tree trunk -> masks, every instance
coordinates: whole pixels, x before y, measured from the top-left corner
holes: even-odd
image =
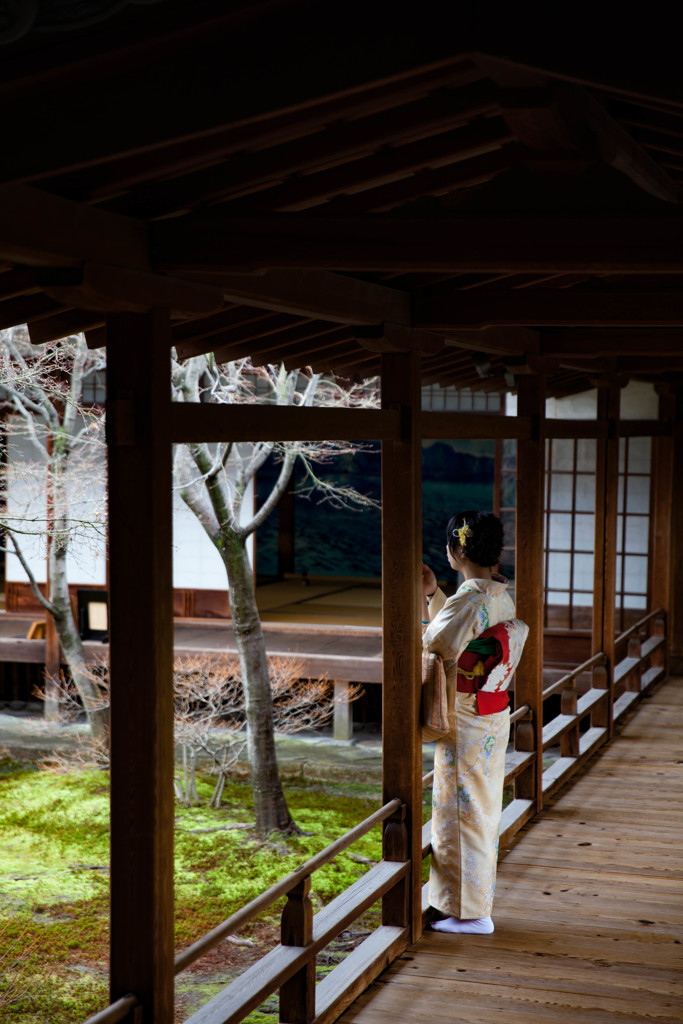
[[[298,829],[289,812],[280,780],[275,749],[271,694],[265,641],[256,603],[251,566],[247,554],[244,538],[232,535],[226,529],[222,538],[222,553],[228,576],[232,620],[240,661],[245,698],[247,725],[247,746],[253,794],[257,832],[265,836],[272,831],[294,831]]]
[[[53,619],[65,660],[85,711],[93,739],[104,751],[109,749],[109,714],[107,706],[103,706],[102,695],[88,668],[84,647],[73,614],[69,593],[66,564],[68,545],[66,529],[55,531],[50,547],[49,564],[51,602],[54,607]],[[55,527],[62,525],[58,520]]]

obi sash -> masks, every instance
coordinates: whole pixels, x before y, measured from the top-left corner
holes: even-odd
[[[519,619],[511,619],[500,623],[484,631],[468,644],[458,660],[457,669],[457,692],[476,693],[478,715],[487,715],[503,711],[509,704],[508,685],[520,659],[529,627]]]

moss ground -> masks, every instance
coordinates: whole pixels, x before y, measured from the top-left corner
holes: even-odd
[[[103,772],[82,772],[60,776],[46,774],[33,766],[7,761],[0,763],[0,1024],[76,1024],[106,1005],[108,940],[108,775]],[[289,807],[304,834],[260,841],[248,826],[253,820],[250,788],[238,780],[226,786],[223,808],[215,812],[204,805],[193,808],[177,808],[175,838],[175,895],[176,949],[184,947],[375,810],[380,802],[379,786],[355,782],[291,780],[286,784]],[[180,1022],[277,941],[280,903],[243,929],[234,942],[226,942],[177,978],[177,1018]],[[380,832],[377,828],[313,876],[313,903],[317,910],[359,877],[381,855]],[[344,933],[319,959],[320,972],[328,971],[379,918],[373,909],[348,933]],[[250,1017],[251,1024],[275,1020],[276,998]],[[214,783],[200,781],[200,796],[207,801]]]

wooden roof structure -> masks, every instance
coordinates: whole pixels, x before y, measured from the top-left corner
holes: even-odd
[[[212,350],[225,359],[246,355],[354,375],[376,374],[381,350],[419,347],[424,381],[500,390],[513,386],[515,374],[543,369],[552,396],[584,389],[604,374],[661,382],[683,373],[680,210],[683,176],[683,93],[658,53],[639,55],[639,73],[585,52],[570,66],[548,47],[538,50],[503,17],[495,30],[472,17],[439,38],[438,4],[427,4],[418,22],[388,19],[385,4],[370,12],[353,3],[331,35],[316,4],[301,2],[190,5],[167,2],[119,5],[92,2],[85,26],[41,3],[33,21],[6,29],[0,81],[4,129],[0,324],[27,322],[38,344],[84,329],[92,345],[103,344],[105,314],[171,305],[173,340],[181,356]]]
[[[109,484],[112,838],[111,1009],[96,1020],[169,1024],[173,1018],[172,464],[172,442],[220,439],[372,438],[382,440],[383,550],[383,712],[385,859],[379,868],[388,946],[376,946],[373,970],[421,934],[421,746],[418,725],[421,437],[517,437],[517,575],[517,612],[532,628],[516,680],[514,831],[543,807],[543,516],[545,439],[594,436],[597,448],[592,696],[583,710],[562,716],[569,774],[583,751],[578,714],[590,715],[593,747],[612,736],[616,713],[666,668],[647,660],[666,643],[671,666],[683,664],[683,477],[675,469],[682,456],[683,312],[679,284],[683,270],[683,90],[673,36],[650,41],[642,23],[588,29],[575,9],[560,27],[552,4],[525,20],[513,5],[461,5],[444,17],[444,5],[348,4],[336,10],[309,0],[220,3],[216,0],[90,0],[87,4],[38,0],[10,6],[0,26],[0,93],[4,146],[0,156],[0,328],[26,322],[37,345],[82,330],[92,346],[107,344]],[[331,371],[353,377],[381,375],[381,410],[171,406],[169,352],[173,344],[181,357],[204,352]],[[616,699],[614,606],[619,433],[656,437],[652,525],[653,633],[627,662]],[[518,417],[421,413],[420,382],[518,392]],[[317,1018],[310,987],[311,963],[282,978],[289,1024],[332,1021],[342,1005],[337,996]],[[627,379],[652,382],[660,389],[660,421],[620,423],[618,392]],[[545,399],[599,387],[596,421],[545,421]],[[196,1016],[196,1024],[241,1019],[210,1009]],[[374,976],[364,963],[350,989]]]

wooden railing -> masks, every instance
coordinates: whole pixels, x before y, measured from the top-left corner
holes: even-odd
[[[606,653],[600,652],[567,673],[543,691],[542,701],[560,693],[560,713],[543,726],[541,758],[548,749],[559,747],[559,755],[542,772],[542,797],[550,798],[608,738],[612,727],[641,695],[666,674],[666,620],[664,611],[659,607],[645,616],[615,639],[615,663],[612,670]],[[514,733],[515,749],[509,750],[506,756],[505,786],[513,782],[536,763],[537,750],[518,748],[532,746],[534,733],[532,726],[534,710],[525,705],[511,714],[511,724],[517,723],[527,727],[523,731],[518,727]],[[516,794],[516,786],[514,795],[503,811],[500,829],[500,846],[504,845],[537,811],[537,801]],[[431,820],[423,826],[422,841],[423,860],[429,853],[431,841]],[[580,696],[577,692],[577,679],[591,672],[590,686]],[[423,921],[427,920],[429,909],[427,885],[423,885],[422,903]],[[432,785],[434,772],[423,776],[423,788]],[[542,706],[536,713],[543,714]]]
[[[187,1020],[186,1024],[236,1024],[279,989],[281,1020],[296,1024],[327,1024],[335,1019],[408,944],[410,933],[408,914],[408,883],[410,867],[404,805],[395,798],[176,956],[174,971],[178,974],[281,897],[288,897],[281,917],[281,942]],[[543,691],[542,701],[560,693],[560,713],[542,728],[542,751],[533,750],[534,716],[543,712],[525,704],[511,714],[516,746],[506,754],[505,785],[514,784],[513,797],[503,811],[499,839],[502,846],[536,813],[539,801],[517,794],[517,780],[530,770],[547,749],[559,746],[559,755],[543,772],[543,798],[552,796],[610,735],[612,723],[618,721],[638,697],[666,674],[666,620],[664,610],[657,608],[615,639],[615,665],[610,667],[608,656],[602,651],[569,672]],[[385,820],[382,860],[314,916],[309,896],[312,874]],[[383,899],[383,923],[316,985],[315,979],[316,956],[322,949],[379,899]],[[90,1018],[85,1024],[115,1024],[126,1019],[136,1024],[138,999],[130,993]],[[422,827],[422,858],[430,853],[431,827],[431,820]],[[577,692],[577,679],[591,672],[591,685],[579,696]],[[427,884],[422,887],[423,921],[429,914]],[[422,778],[423,789],[433,784],[433,770]]]
[[[176,957],[176,973],[184,969],[284,894],[288,897],[281,919],[281,942],[190,1018],[188,1024],[239,1021],[276,991],[280,993],[280,1019],[295,1024],[306,1021],[324,1024],[338,1016],[408,943],[407,882],[410,870],[404,805],[395,798],[221,924]],[[383,859],[371,868],[348,889],[313,916],[309,894],[312,874],[384,820]],[[384,896],[383,924],[377,928],[316,986],[315,981],[316,955],[366,910]]]

